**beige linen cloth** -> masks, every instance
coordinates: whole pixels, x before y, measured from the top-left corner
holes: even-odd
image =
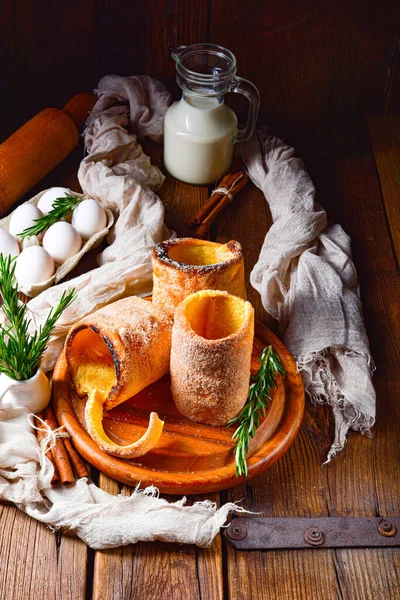
[[[339,226],[326,227],[326,214],[314,201],[314,188],[301,162],[293,157],[294,151],[279,140],[258,134],[241,149],[252,180],[265,192],[275,222],[267,235],[251,281],[261,294],[265,308],[281,322],[284,339],[296,357],[308,390],[314,399],[332,403],[337,424],[336,439],[329,456],[342,447],[349,427],[363,431],[373,425],[375,402],[370,377],[368,344],[361,316],[356,274],[351,260],[349,239]],[[50,308],[55,305],[64,290],[74,286],[79,297],[63,315],[43,361],[45,371],[53,367],[69,328],[79,319],[104,305],[127,295],[149,293],[152,283],[151,250],[155,244],[171,235],[164,225],[164,207],[155,193],[165,179],[140,148],[136,135],[161,141],[163,118],[170,102],[169,94],[160,83],[146,76],[125,78],[109,75],[100,81],[97,102],[84,135],[88,154],[81,164],[78,177],[84,192],[97,199],[119,218],[109,237],[110,246],[100,255],[98,268],[73,280],[50,288],[28,303],[35,326],[43,322]],[[27,410],[0,410],[0,497],[13,502],[30,515],[52,527],[65,527],[74,531],[92,548],[105,548],[154,539],[209,545],[231,510],[242,510],[231,503],[217,510],[215,504],[207,501],[185,507],[185,500],[175,503],[160,499],[154,488],[134,492],[131,497],[111,496],[83,478],[70,488],[50,488],[53,466],[41,452],[27,418]]]
[[[327,225],[327,214],[315,200],[315,188],[301,160],[294,156],[295,151],[281,140],[259,131],[247,143],[241,146],[240,153],[252,182],[262,190],[271,210],[273,223],[265,238],[259,259],[251,274],[251,284],[260,292],[264,309],[278,320],[282,338],[296,359],[298,368],[302,374],[306,390],[313,402],[331,404],[335,421],[335,438],[327,458],[327,463],[343,448],[349,428],[364,433],[369,432],[375,421],[376,398],[371,379],[372,361],[359,298],[357,274],[351,258],[351,240],[339,225]]]

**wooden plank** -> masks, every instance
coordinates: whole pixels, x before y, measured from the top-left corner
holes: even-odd
[[[16,128],[16,108],[17,86],[18,77],[16,66],[16,48],[14,36],[16,11],[16,4],[11,0],[5,0],[0,3],[0,56],[2,57],[3,73],[3,81],[2,92],[0,95],[0,112],[5,117],[0,119],[0,142],[8,137]]]
[[[190,237],[193,232],[188,229],[185,224],[189,217],[193,215],[209,197],[208,188],[193,187],[182,182],[175,182],[168,176],[165,182],[159,193],[159,195],[164,204],[166,212],[165,221],[167,226],[176,232],[179,237]]]
[[[76,600],[85,598],[86,582],[87,549],[84,543],[72,538],[65,538],[58,534],[53,533],[44,525],[32,519],[13,506],[0,506],[0,554],[2,558],[0,562],[0,597],[9,600],[26,600],[36,598],[40,598],[44,600]]]
[[[19,122],[18,126],[47,106],[62,108],[73,95],[82,91],[91,91],[95,83],[94,14],[94,0],[88,0],[83,3],[77,0],[66,3],[55,3],[48,0],[33,3],[28,0],[16,3],[14,42],[17,52],[16,68],[18,89],[16,99],[16,109]]]
[[[210,41],[231,49],[237,57],[239,75],[248,79],[258,86],[261,96],[261,121],[270,123],[276,119],[315,120],[338,114],[382,114],[387,73],[391,65],[398,18],[398,4],[392,0],[381,6],[371,0],[365,2],[340,0],[333,2],[309,2],[305,0],[296,3],[273,1],[267,3],[254,0],[240,3],[229,0],[213,0],[211,7],[211,26]]]
[[[400,271],[400,140],[400,116],[375,117],[367,119],[367,125],[380,182],[383,199],[392,240],[393,247],[396,258],[398,271]]]
[[[145,69],[148,74],[160,79],[177,93],[178,89],[175,83],[175,64],[171,56],[172,51],[181,45],[189,45],[207,40],[208,34],[208,0],[150,0],[146,5],[146,18],[145,22],[146,32],[146,62]]]
[[[193,43],[205,40],[207,36],[207,0],[166,0],[151,0],[145,3],[137,0],[128,3],[121,0],[101,0],[97,3],[96,20],[98,24],[98,78],[110,72],[122,75],[137,75],[145,73],[160,79],[174,87],[175,77],[175,64],[171,57],[171,52],[180,45]]]
[[[224,597],[223,563],[222,544],[221,534],[218,534],[209,548],[196,548],[197,572],[200,597],[201,600],[222,600]],[[220,493],[209,494],[205,497],[200,496],[191,498],[191,503],[207,499],[216,503],[220,507]]]
[[[393,53],[393,58],[391,67],[389,73],[389,77],[385,93],[385,104],[384,115],[400,114],[400,34],[398,34]]]
[[[336,552],[335,566],[342,589],[342,597],[351,600],[369,600],[373,598],[379,600],[395,600],[400,597],[400,549],[385,549],[365,549],[341,550]]]
[[[145,597],[150,600],[161,598],[204,600],[222,600],[222,565],[220,539],[209,549],[196,549],[192,546],[161,543],[163,542],[142,543],[115,549],[96,552],[94,567],[93,592],[93,600],[111,600],[115,598],[125,599]],[[99,483],[101,488],[113,494],[121,493],[129,496],[132,490],[127,486],[120,486],[110,478],[100,474]],[[211,500],[217,500],[218,495],[210,495]],[[169,502],[179,498],[168,497]]]
[[[398,599],[400,591],[400,575],[399,570],[400,558],[398,549],[354,549],[337,551],[320,550],[277,552],[246,552],[236,553],[234,568],[229,570],[228,587],[230,600],[298,600],[331,600],[344,599],[349,600]],[[228,559],[233,560],[229,553]]]
[[[130,75],[138,75],[145,72],[146,46],[146,31],[144,25],[148,8],[147,3],[136,0],[129,2],[122,0],[98,0],[95,5],[96,37],[95,41],[97,49],[97,81],[106,74]]]
[[[336,600],[344,597],[340,594],[340,588],[335,578],[335,574],[331,552],[327,550],[319,550],[314,552],[309,550],[296,551],[242,552],[235,552],[228,548],[228,571],[227,580],[230,600]]]

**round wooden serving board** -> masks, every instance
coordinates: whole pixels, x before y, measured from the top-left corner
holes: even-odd
[[[244,477],[236,478],[232,437],[235,427],[225,428],[197,424],[183,417],[175,407],[170,390],[170,380],[168,374],[131,399],[104,414],[104,428],[110,438],[122,445],[131,443],[142,436],[148,425],[150,411],[156,411],[165,422],[163,433],[157,446],[146,455],[135,460],[124,460],[107,454],[101,450],[86,432],[84,417],[85,400],[75,394],[69,378],[64,351],[58,359],[53,375],[52,394],[53,403],[59,423],[66,427],[76,448],[86,461],[105,474],[125,484],[134,485],[140,482],[142,487],[155,484],[163,494],[199,494],[222,490],[243,483]],[[252,357],[252,374],[258,370],[259,358],[264,347],[271,344],[278,355],[287,374],[274,391],[272,405],[251,443],[248,458],[249,476],[254,477],[269,468],[289,447],[298,433],[304,413],[304,390],[301,377],[296,371],[296,365],[289,351],[279,339],[261,323],[257,322]]]

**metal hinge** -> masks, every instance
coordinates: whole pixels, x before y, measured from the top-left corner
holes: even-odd
[[[377,547],[393,547],[400,546],[400,517],[385,518],[377,517],[366,518],[362,517],[320,517],[318,518],[234,518],[225,531],[226,538],[232,546],[239,550],[253,550],[310,548]]]

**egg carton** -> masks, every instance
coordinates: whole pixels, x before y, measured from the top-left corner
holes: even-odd
[[[59,283],[71,271],[76,267],[83,255],[100,244],[109,232],[114,223],[114,216],[112,212],[103,206],[107,219],[106,227],[94,235],[84,242],[80,251],[68,259],[61,265],[57,267],[53,276],[44,281],[29,287],[25,286],[20,286],[19,291],[29,297],[34,297],[53,285]],[[28,236],[22,240],[22,250],[33,245],[42,245],[39,236]],[[42,196],[47,190],[43,190],[23,204],[31,203],[36,206]],[[9,230],[9,224],[13,211],[8,216],[0,220],[0,227]],[[84,200],[91,197],[86,194],[81,194],[68,190],[71,194]]]

